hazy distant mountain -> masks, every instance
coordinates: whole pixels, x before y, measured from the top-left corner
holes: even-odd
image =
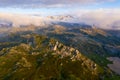
[[[119,29],[120,25],[119,24],[120,21],[116,18],[114,19],[107,17],[104,19],[104,17],[101,17],[99,20],[99,16],[98,18],[94,12],[94,16],[92,13],[90,17],[88,14],[87,14],[79,16],[77,15],[58,15],[44,16],[38,15],[40,14],[36,15],[32,14],[33,15],[25,15],[9,14],[4,14],[0,13],[0,19],[5,20],[11,22],[12,22],[12,26],[17,27],[29,25],[31,25],[31,24],[36,26],[40,26],[45,27],[43,26],[50,25],[53,21],[54,23],[57,22],[61,22],[76,23],[84,23],[90,25],[95,25],[99,28],[106,29],[115,29],[115,30]],[[109,20],[106,20],[107,19]]]
[[[69,15],[59,15],[55,16],[47,16],[46,18],[56,21],[61,21],[70,22],[74,22],[77,18],[74,17]]]
[[[13,26],[12,22],[3,20],[0,20],[0,28],[3,27],[4,28],[8,28]]]
[[[70,29],[71,28],[92,28],[92,26],[84,23],[80,23],[72,22],[54,22],[52,23],[53,27],[55,25],[60,25]]]

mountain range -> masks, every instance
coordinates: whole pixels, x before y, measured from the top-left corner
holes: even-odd
[[[79,22],[70,22],[66,20],[68,19],[69,21],[71,17],[73,20],[73,16],[65,16],[64,20],[61,15],[60,19],[57,17],[46,16],[49,17],[48,22],[44,22],[44,25],[38,26],[40,25],[37,26],[33,24],[25,25],[20,25],[19,27],[11,26],[11,25],[15,23],[4,22],[4,26],[1,26],[0,39],[0,73],[0,79],[3,80],[56,80],[119,80],[120,78],[119,69],[118,69],[114,71],[113,67],[109,67],[109,65],[114,63],[107,58],[111,57],[115,57],[119,58],[120,56],[120,30],[116,30],[106,29],[100,28],[95,25],[90,25],[85,23]],[[3,27],[8,25],[9,23],[10,24],[9,28],[7,27]],[[3,22],[0,23],[3,24]]]
[[[4,23],[8,23],[6,25],[8,24],[13,27],[18,27],[30,25],[40,26],[44,26],[49,25],[53,22],[55,23],[57,22],[61,22],[76,23],[83,23],[81,24],[85,23],[83,24],[94,25],[98,27],[96,28],[108,29],[112,29],[119,30],[119,25],[120,27],[119,22],[120,22],[117,18],[117,21],[115,16],[115,20],[110,19],[110,22],[109,20],[105,20],[101,18],[96,20],[96,18],[100,18],[98,17],[94,17],[93,14],[90,16],[86,15],[88,14],[79,16],[75,15],[74,16],[72,15],[61,15],[45,16],[37,15],[33,14],[29,15],[22,14],[24,15],[12,14],[4,14],[0,13],[0,23],[4,21]]]

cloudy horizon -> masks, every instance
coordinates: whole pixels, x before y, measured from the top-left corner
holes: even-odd
[[[120,29],[120,1],[118,0],[23,0],[0,0],[0,20],[4,20],[13,22],[15,24],[31,24],[40,25],[40,22],[42,22],[42,19],[44,19],[43,21],[43,23],[45,19],[40,16],[53,16],[60,15],[64,16],[65,15],[69,15],[74,16],[79,18],[78,21],[81,22],[85,22],[87,24],[94,24],[100,27],[101,28],[110,29],[117,28],[115,29]],[[34,18],[33,16],[34,14]]]

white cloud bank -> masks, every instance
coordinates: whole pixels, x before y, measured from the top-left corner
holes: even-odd
[[[77,16],[78,19],[77,20],[79,22],[85,22],[83,23],[94,25],[92,24],[96,25],[96,27],[107,29],[120,29],[120,9],[99,9],[97,10],[80,10],[74,13],[73,14],[72,12],[73,16]],[[5,20],[13,22],[14,26],[24,25],[28,25],[32,24],[38,26],[44,26],[45,24],[50,22],[52,20],[47,17],[36,16],[26,15],[10,14],[0,13],[0,18],[1,20]],[[69,21],[71,20],[75,22],[76,22],[76,19],[74,21],[74,17],[73,20],[72,19],[68,20]],[[59,16],[58,19],[59,21]],[[64,18],[66,17],[62,17]],[[63,19],[65,20],[67,19]]]
[[[40,17],[36,16],[27,15],[19,14],[14,14],[4,13],[0,13],[0,20],[3,21],[8,21],[13,23],[13,27],[19,27],[21,25],[31,25],[32,24],[36,26],[44,26],[47,22],[48,24],[50,20],[48,20],[43,17],[39,16]]]
[[[78,14],[80,17],[80,21],[90,24],[94,24],[100,27],[100,28],[111,29],[120,29],[120,9],[97,9],[99,10],[87,11],[83,14],[80,15]],[[81,12],[80,10],[79,14]]]

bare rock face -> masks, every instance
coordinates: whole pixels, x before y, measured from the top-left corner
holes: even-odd
[[[56,51],[58,46],[58,42],[56,42],[56,43],[53,50]]]
[[[55,44],[52,45],[51,43],[51,46],[54,46],[53,51],[56,52],[52,55],[60,55],[62,59],[65,57],[70,57],[71,61],[74,61],[72,62],[79,60],[77,61],[82,61],[82,65],[85,66],[85,65],[91,69],[92,71],[93,69],[93,73],[95,73],[97,69],[97,64],[96,64],[90,60],[86,58],[77,50],[71,47],[63,45],[63,44],[57,41],[56,40]]]

